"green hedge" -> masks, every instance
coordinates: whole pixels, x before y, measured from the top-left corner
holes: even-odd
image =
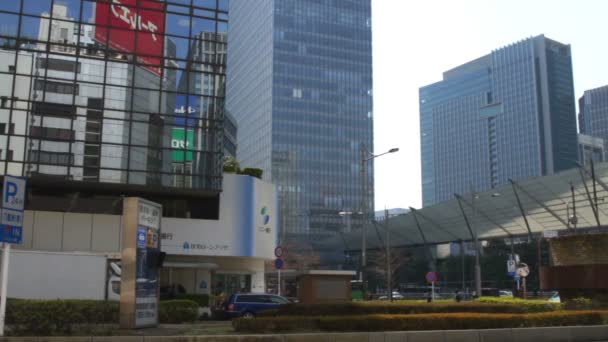
[[[8,299],[6,313],[6,323],[11,326],[11,332],[15,334],[24,334],[22,333],[50,335],[55,334],[70,335],[76,325],[82,328],[83,325],[117,323],[119,319],[119,303],[111,301],[79,300],[32,300]]]
[[[198,310],[199,304],[193,301],[189,300],[168,300],[166,301],[161,301],[159,308],[159,319],[161,323],[169,323],[173,324],[177,323],[192,322],[196,321],[198,318]]]
[[[189,300],[193,301],[197,303],[199,307],[205,307],[209,306],[209,295],[205,294],[177,294],[171,299],[180,300]]]
[[[332,316],[355,315],[384,314],[412,314],[435,313],[462,313],[466,312],[485,313],[521,313],[544,312],[554,311],[560,309],[559,305],[554,305],[550,303],[545,303],[542,305],[496,304],[470,302],[452,303],[435,303],[431,304],[427,303],[364,303],[351,302],[347,303],[323,304],[289,304],[283,305],[274,310],[265,311],[260,313],[259,316],[273,317],[294,316]]]
[[[314,317],[258,317],[254,319],[239,318],[232,323],[236,331],[248,333],[317,331],[395,331],[422,330],[445,330],[509,328],[584,325],[598,325],[607,323],[608,311],[562,311],[555,312],[524,314],[514,314],[440,313],[429,314],[395,315],[336,316]]]
[[[514,297],[480,297],[474,301],[474,303],[491,304],[507,304],[521,306],[526,308],[526,312],[541,312],[561,310],[563,308],[562,304],[558,303],[549,302],[543,299],[525,299]]]
[[[81,300],[35,300],[13,299],[8,298],[6,316],[6,324],[9,325],[11,334],[16,335],[71,335],[75,330],[84,331],[90,331],[104,324],[119,324],[119,302],[111,301]],[[199,303],[189,300],[170,300],[160,302],[159,311],[159,319],[161,323],[175,323],[192,322],[197,320]]]

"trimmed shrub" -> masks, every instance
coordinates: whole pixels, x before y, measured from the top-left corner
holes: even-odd
[[[193,322],[197,320],[198,316],[198,310],[199,304],[191,300],[169,300],[165,301],[161,301],[159,308],[159,319],[160,323],[168,323],[173,324],[189,322]]]
[[[171,299],[180,300],[189,300],[193,301],[197,303],[199,307],[205,307],[209,306],[209,295],[205,294],[183,294],[179,293],[181,294],[177,294]]]
[[[245,168],[237,172],[238,174],[247,175],[261,179],[263,174],[263,170],[258,168]]]
[[[6,323],[11,326],[11,333],[16,334],[57,335],[55,334],[67,335],[71,334],[75,326],[83,327],[88,325],[97,324],[117,323],[119,320],[119,303],[111,301],[79,300],[35,300],[13,299],[8,299],[6,313]]]
[[[492,304],[508,304],[520,306],[525,308],[526,312],[532,313],[533,312],[543,312],[561,310],[563,306],[559,303],[553,303],[546,300],[540,299],[525,299],[513,297],[481,297],[473,301],[477,303]]]
[[[276,309],[262,312],[258,316],[274,317],[293,316],[333,316],[356,315],[383,314],[413,314],[436,313],[463,313],[467,312],[482,313],[521,313],[546,312],[558,310],[561,306],[548,303],[530,305],[512,304],[496,304],[469,302],[456,303],[452,302],[448,303],[374,303],[364,303],[350,302],[348,303],[318,304],[289,304],[283,305]]]
[[[238,319],[233,322],[236,331],[250,333],[277,332],[312,331],[381,331],[438,330],[479,329],[533,327],[583,325],[593,325],[606,324],[607,311],[561,311],[555,312],[524,314],[488,314],[466,313],[445,313],[402,315],[384,315],[380,314],[361,316],[298,317],[258,317],[254,319]]]

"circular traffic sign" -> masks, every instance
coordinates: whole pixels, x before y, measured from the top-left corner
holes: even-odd
[[[425,277],[428,283],[433,283],[437,281],[437,276],[436,272],[434,272],[430,271],[432,272],[428,272]]]
[[[277,246],[274,251],[274,253],[277,258],[281,258],[287,254],[287,249],[281,246]]]
[[[282,269],[284,266],[284,261],[282,259],[278,258],[274,260],[275,268],[278,269]]]

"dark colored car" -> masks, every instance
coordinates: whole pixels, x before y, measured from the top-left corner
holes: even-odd
[[[288,299],[280,296],[269,294],[243,293],[238,293],[230,296],[226,302],[222,306],[224,317],[229,318],[243,317],[248,318],[252,318],[260,312],[266,310],[275,309],[281,305],[291,303]]]

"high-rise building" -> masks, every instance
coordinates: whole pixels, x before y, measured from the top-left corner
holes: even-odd
[[[608,141],[608,86],[601,87],[585,91],[583,95],[579,100],[579,114],[578,118],[579,124],[579,131],[583,134],[603,139],[605,144]],[[605,145],[605,150],[607,146]]]
[[[373,162],[367,162],[363,173],[361,168],[362,150],[373,151],[372,76],[371,11],[369,0],[318,1],[313,0],[231,0],[228,42],[227,109],[237,120],[239,127],[237,156],[242,166],[263,168],[265,178],[278,185],[281,202],[281,236],[292,241],[313,241],[337,234],[344,229],[343,219],[337,214],[342,211],[373,213]],[[353,217],[353,230],[360,226],[362,219],[361,215]]]
[[[518,180],[549,174],[575,166],[577,155],[577,138],[572,66],[570,46],[548,39],[541,35],[521,41],[493,51],[489,54],[443,73],[443,81],[419,88],[423,205],[429,205],[453,198],[455,192],[462,194],[486,190],[508,183],[509,179]]]
[[[579,163],[584,166],[589,166],[591,162],[596,163],[603,162],[605,159],[605,144],[604,139],[583,134],[578,134],[578,151]]]

